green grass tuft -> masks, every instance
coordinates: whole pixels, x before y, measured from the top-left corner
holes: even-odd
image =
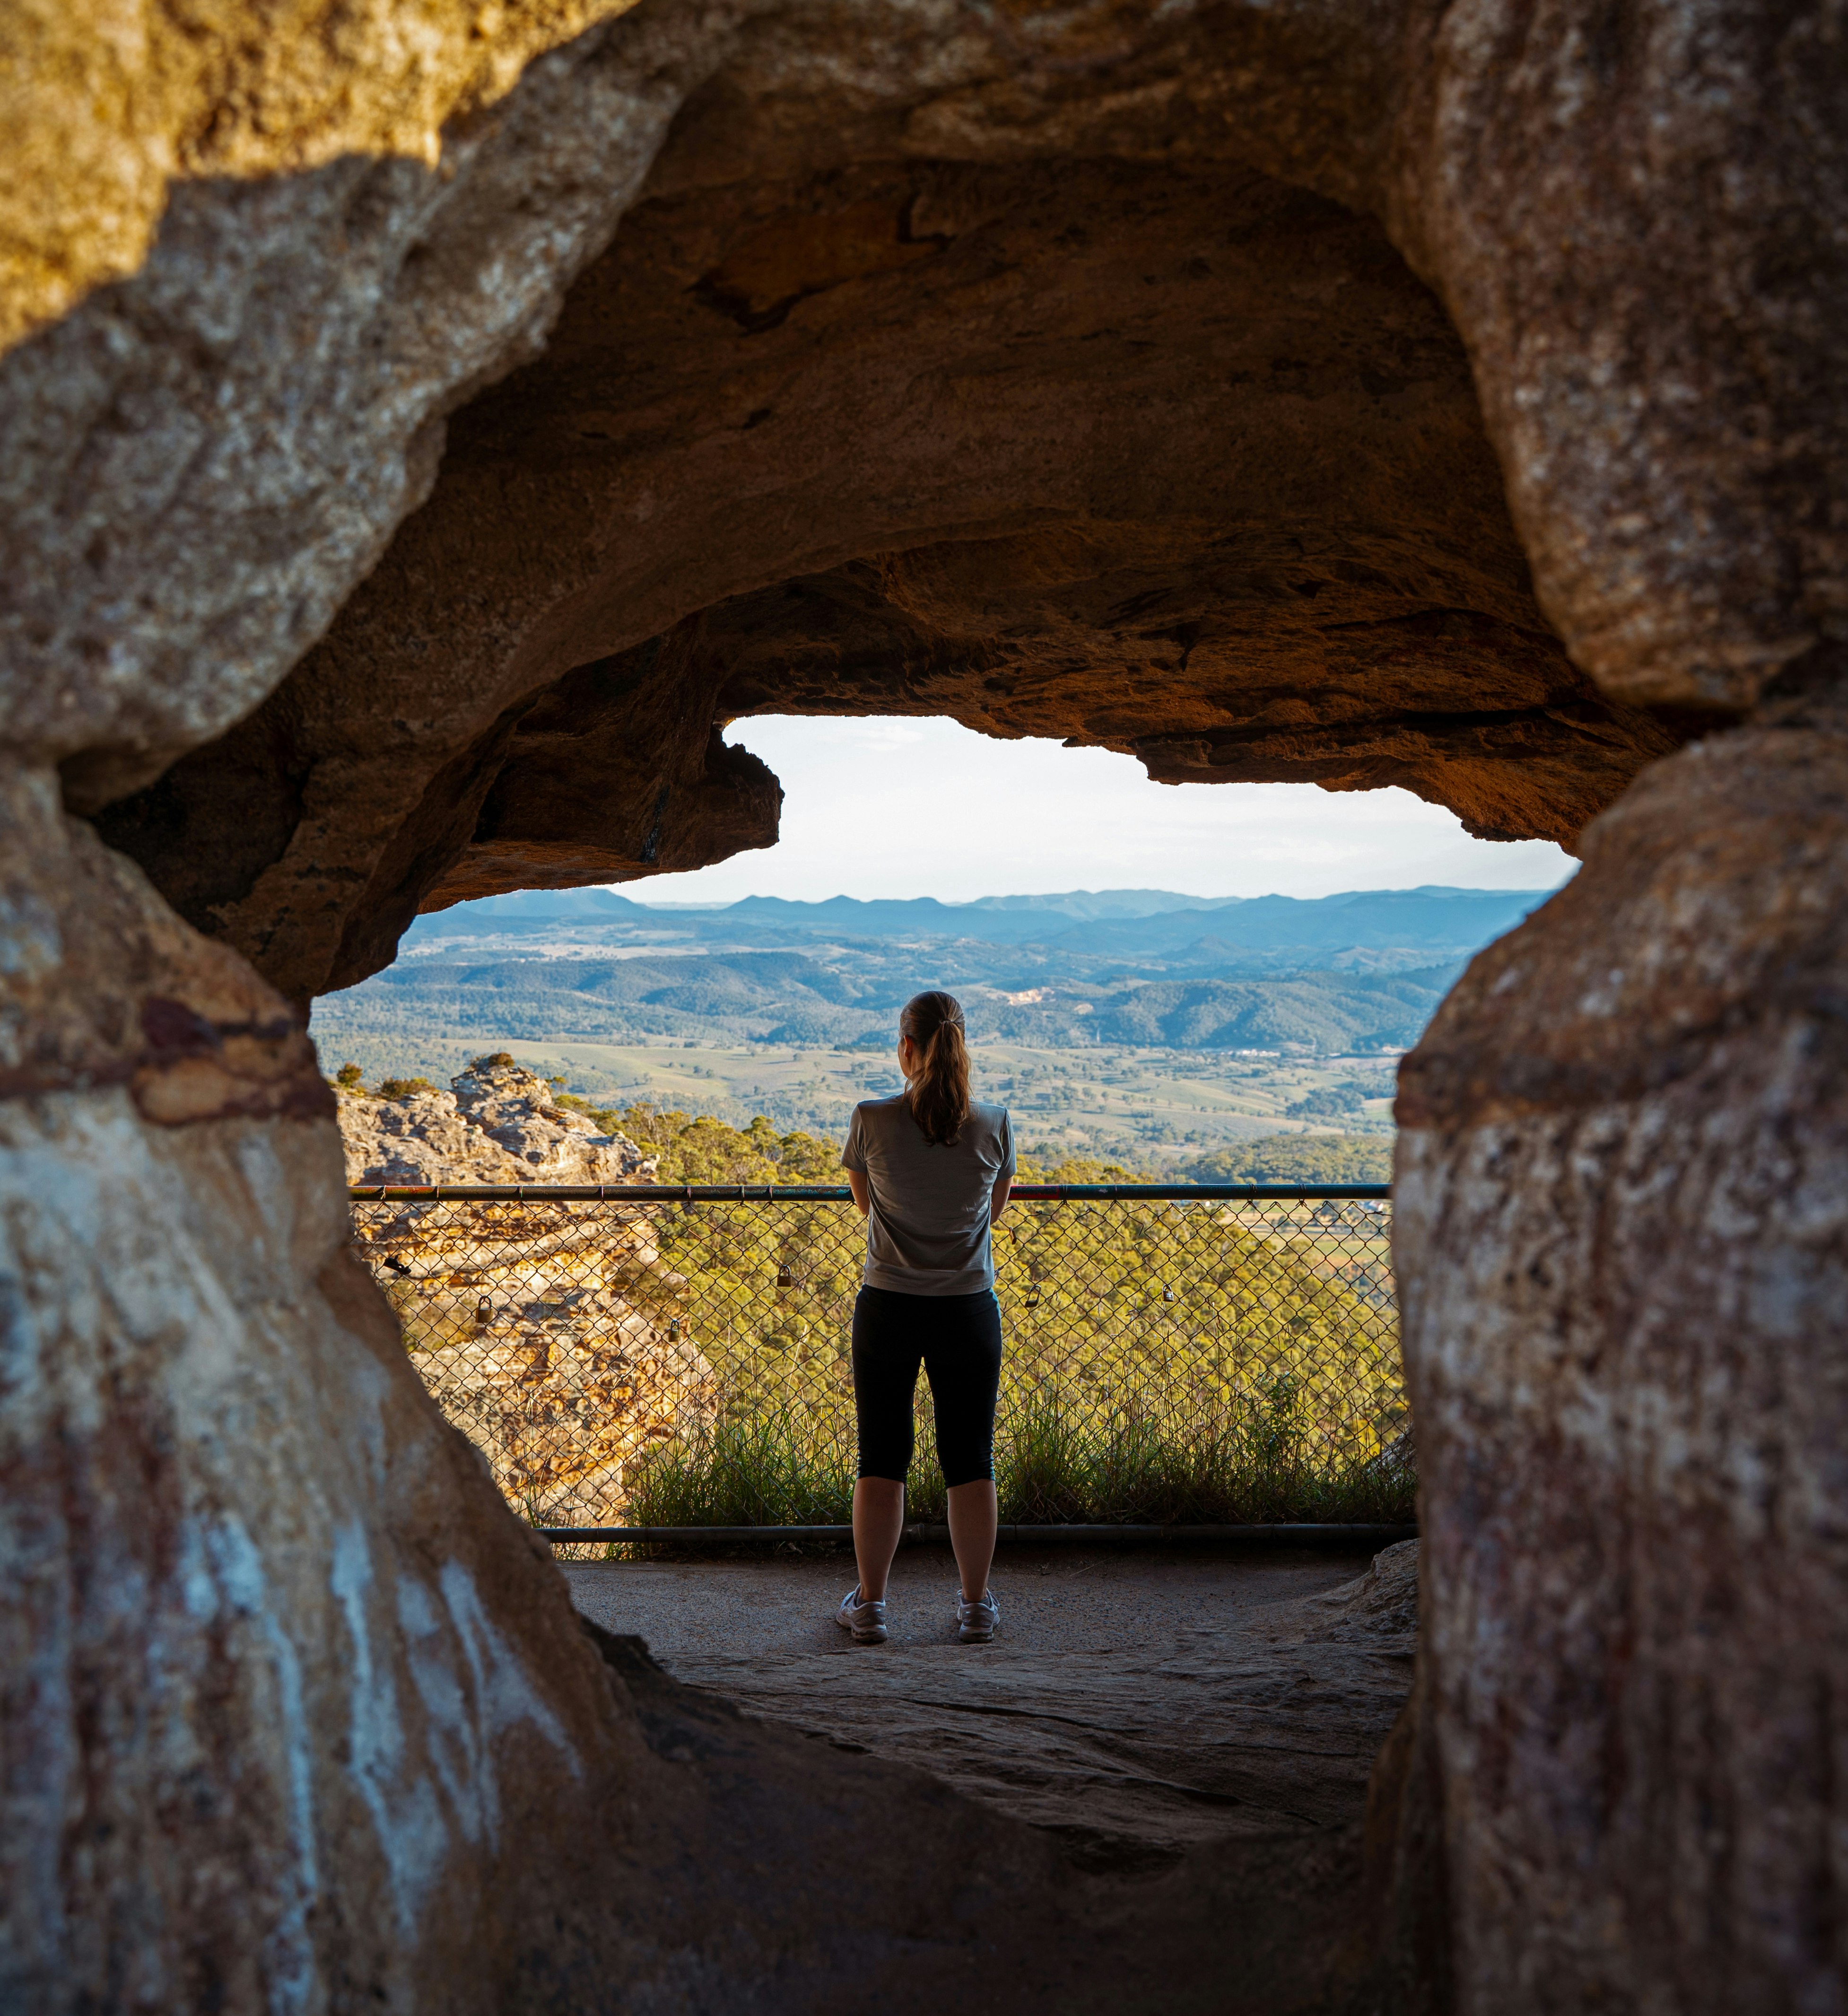
[[[997,1436],[996,1483],[1004,1523],[1162,1523],[1405,1522],[1413,1518],[1416,1483],[1408,1466],[1389,1458],[1357,1459],[1321,1442],[1290,1381],[1280,1378],[1259,1401],[1176,1425],[1126,1404],[1100,1422],[1086,1404],[1048,1384],[1018,1399]],[[735,1420],[659,1445],[632,1467],[629,1520],[632,1524],[667,1525],[839,1525],[850,1521],[856,1462],[852,1422],[791,1408]],[[931,1449],[928,1406],[907,1492],[907,1517],[934,1523],[945,1517],[944,1478]]]

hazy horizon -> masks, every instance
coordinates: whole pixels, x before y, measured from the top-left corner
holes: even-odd
[[[665,898],[647,894],[659,881],[691,880],[688,875],[623,884],[580,885],[603,888],[643,906],[670,910],[721,910],[741,902],[758,899],[820,904],[839,900],[863,902],[938,901],[946,907],[967,908],[985,904],[1050,902],[1079,898],[1097,899],[1135,895],[1180,896],[1188,905],[1204,908],[1280,897],[1295,901],[1317,902],[1344,895],[1443,892],[1513,894],[1554,890],[1560,884],[1536,881],[1531,884],[1379,884],[1327,891],[1321,897],[1292,897],[1288,891],[1267,889],[1252,895],[1217,894],[1203,896],[1158,887],[1070,888],[1058,890],[990,890],[973,898],[946,898],[928,891],[917,895],[857,896],[838,888],[824,896],[793,898],[773,890],[752,889],[739,896],[714,899]],[[1580,864],[1569,859],[1567,879]],[[543,895],[555,892],[541,890],[507,893]]]
[[[1144,888],[1194,898],[1319,897],[1357,891],[1436,887],[1550,891],[1569,878],[1578,864],[1548,841],[1489,842],[1471,838],[1454,815],[1400,789],[1335,794],[1308,784],[1156,784],[1133,757],[1039,740],[1000,741],[938,717],[816,718],[762,716],[733,722],[726,740],[760,756],[780,777],[785,792],[780,841],[697,870],[608,885],[639,903],[693,907],[763,896],[805,902],[935,898],[946,903],[974,902],[1000,892],[1095,893]]]

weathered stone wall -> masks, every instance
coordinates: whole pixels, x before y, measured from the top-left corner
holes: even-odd
[[[1848,1663],[1843,1455],[1848,1440],[1841,1312],[1848,1304],[1848,723],[1834,701],[1702,743],[1655,769],[1590,830],[1581,875],[1518,931],[1478,958],[1402,1072],[1396,1226],[1432,1601],[1425,1625],[1448,1830],[1461,2002],[1469,2010],[1792,2011],[1836,2006],[1848,1961],[1833,1896],[1844,1816],[1835,1702]]]

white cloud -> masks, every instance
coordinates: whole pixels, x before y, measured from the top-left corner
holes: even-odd
[[[1549,888],[1565,880],[1576,864],[1550,842],[1487,843],[1469,838],[1454,815],[1400,790],[1335,794],[1306,785],[1156,785],[1133,758],[1096,750],[1068,750],[1053,740],[996,741],[942,718],[760,717],[737,722],[727,738],[758,754],[780,777],[786,792],[780,843],[696,872],[619,886],[644,901],[729,902],[753,893],[812,901],[836,895],[967,900],[988,895],[1147,887],[1198,895],[1323,895],[1343,890],[1447,884],[1467,887]]]

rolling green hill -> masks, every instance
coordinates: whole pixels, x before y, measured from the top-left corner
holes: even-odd
[[[967,964],[921,952],[909,958],[827,961],[796,952],[743,952],[622,958],[405,959],[359,987],[316,1003],[315,1029],[337,1039],[420,1031],[460,1038],[630,1042],[655,1038],[838,1047],[888,1039],[898,1007],[920,985],[949,985],[963,998],[972,1039],[1055,1047],[1109,1045],[1193,1050],[1291,1050],[1320,1054],[1405,1047],[1415,1041],[1451,976],[1446,971],[1385,975],[1313,972],[1280,979],[1165,981],[1072,979],[1010,991],[966,971]]]

